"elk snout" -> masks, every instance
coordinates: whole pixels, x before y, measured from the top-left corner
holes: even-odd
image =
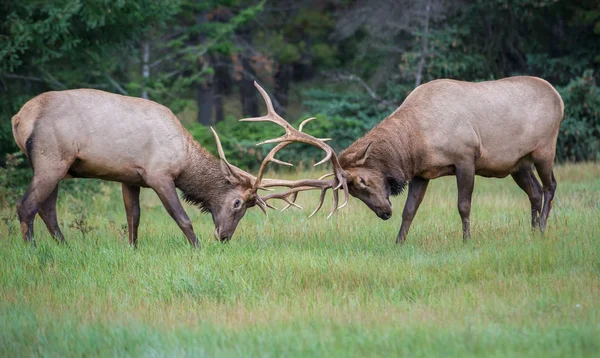
[[[392,204],[388,197],[387,199],[386,197],[386,202],[378,206],[373,210],[379,218],[383,220],[387,220],[391,218],[392,214]]]
[[[230,240],[232,235],[230,234],[221,233],[221,229],[220,227],[216,227],[214,233],[214,235],[215,239],[222,242],[226,242]]]
[[[387,210],[381,211],[377,213],[378,217],[384,220],[387,220],[391,218],[392,214],[391,208],[390,210]]]

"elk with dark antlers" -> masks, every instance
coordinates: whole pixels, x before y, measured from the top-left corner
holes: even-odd
[[[274,158],[276,152],[294,141],[315,145],[328,153],[324,161],[331,159],[335,168],[340,168],[332,149],[316,138],[296,130],[275,113],[264,90],[255,84],[267,102],[268,116],[246,120],[251,121],[268,120],[283,126],[287,133],[282,138],[266,141],[279,143],[264,160],[256,177],[230,164],[226,159],[217,133],[213,131],[218,147],[220,159],[215,158],[195,141],[169,109],[152,101],[88,89],[70,90],[44,93],[27,102],[12,120],[13,135],[17,144],[30,160],[34,173],[29,188],[17,205],[23,240],[35,243],[33,236],[33,221],[38,212],[53,237],[61,242],[65,240],[57,221],[56,204],[59,182],[65,177],[95,178],[121,182],[128,226],[129,244],[136,246],[140,213],[139,195],[141,186],[152,188],[158,195],[168,212],[181,229],[191,245],[199,246],[189,217],[183,209],[175,188],[182,190],[184,200],[193,203],[212,215],[215,226],[215,238],[224,241],[229,240],[247,209],[257,204],[266,214],[267,200],[279,198],[292,205],[295,192],[317,187],[325,191],[331,187],[337,195],[338,185],[345,185],[340,175],[331,181],[308,180],[296,182],[263,179],[263,172],[269,162],[286,164]],[[256,191],[275,186],[294,187],[294,192],[259,196]]]

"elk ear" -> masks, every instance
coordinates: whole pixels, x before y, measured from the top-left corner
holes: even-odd
[[[370,142],[365,148],[362,153],[361,155],[357,156],[355,163],[360,166],[360,165],[364,165],[370,153],[370,149],[373,142]]]

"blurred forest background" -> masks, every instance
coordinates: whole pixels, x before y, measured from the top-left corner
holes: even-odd
[[[253,167],[265,154],[268,148],[255,147],[257,142],[280,134],[280,128],[269,124],[238,123],[239,118],[263,114],[264,107],[252,81],[258,80],[274,98],[276,110],[292,123],[309,116],[319,117],[306,130],[313,135],[334,138],[332,145],[338,150],[343,149],[392,112],[418,84],[440,78],[480,81],[525,74],[544,77],[557,88],[565,103],[566,113],[559,137],[558,161],[598,160],[600,156],[600,92],[597,84],[600,76],[600,0],[274,0],[258,2],[254,0],[73,0],[53,1],[3,0],[0,6],[0,166],[4,167],[4,181],[11,174],[5,168],[24,164],[12,137],[10,119],[26,101],[45,91],[86,87],[152,99],[172,109],[200,143],[212,151],[216,146],[206,126],[216,125],[230,160],[241,167]],[[319,157],[314,149],[296,150],[294,162]]]

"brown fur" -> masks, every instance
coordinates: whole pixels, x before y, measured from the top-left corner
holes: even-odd
[[[409,182],[409,196],[403,214],[403,223],[397,241],[404,240],[411,222],[425,193],[429,180],[448,175],[456,175],[459,189],[459,210],[463,223],[463,233],[466,240],[470,233],[469,214],[474,175],[502,178],[510,174],[528,195],[532,204],[532,223],[544,230],[556,184],[552,171],[558,133],[564,110],[562,99],[550,84],[539,78],[523,76],[488,82],[473,83],[450,80],[436,80],[417,87],[396,111],[341,153],[339,159],[343,169],[347,171],[350,194],[362,200],[381,218],[390,219],[392,212],[389,196],[399,193],[404,183]],[[532,173],[534,164],[543,183],[544,207],[541,207],[542,188]]]
[[[55,199],[58,182],[68,176],[103,179],[123,183],[123,194],[128,218],[130,241],[135,246],[139,219],[139,187],[149,187],[156,191],[167,210],[180,227],[191,244],[196,246],[198,242],[189,219],[178,198],[175,187],[182,189],[184,199],[211,213],[216,226],[215,235],[222,240],[229,240],[247,208],[256,205],[250,179],[225,166],[197,143],[168,108],[151,101],[87,89],[44,93],[27,102],[12,120],[14,137],[17,144],[30,159],[34,173],[30,188],[18,204],[18,212],[25,241],[33,240],[33,220],[38,211],[53,235],[64,241],[56,220]]]

